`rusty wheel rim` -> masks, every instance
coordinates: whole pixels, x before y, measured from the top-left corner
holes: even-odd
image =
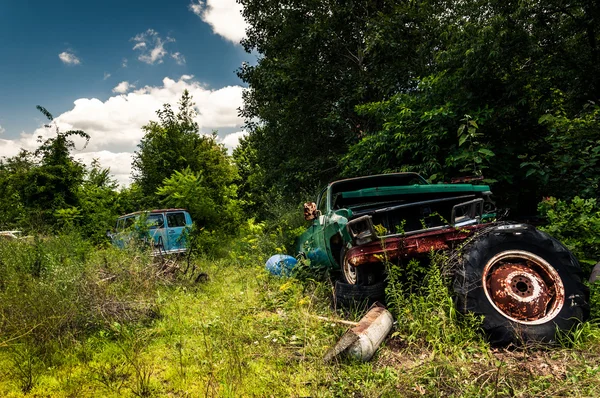
[[[482,278],[485,293],[489,301],[501,315],[517,323],[532,325],[544,323],[554,318],[560,311],[564,304],[565,298],[563,282],[558,273],[546,260],[532,253],[525,251],[514,250],[501,252],[488,261],[484,268]]]
[[[357,282],[357,275],[356,268],[350,264],[346,258],[344,256],[343,265],[343,272],[347,283],[355,285]]]

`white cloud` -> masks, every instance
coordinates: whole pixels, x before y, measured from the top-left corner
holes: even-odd
[[[0,134],[4,133],[6,131],[0,124]]]
[[[245,36],[245,32],[248,25],[241,14],[242,10],[242,5],[235,0],[193,0],[189,7],[191,11],[212,27],[214,33],[219,35],[232,42],[238,44]]]
[[[123,94],[134,88],[135,88],[135,86],[126,81],[122,81],[114,88],[112,90],[114,93]]]
[[[163,40],[157,32],[152,29],[148,29],[146,32],[140,33],[130,40],[135,42],[133,50],[139,52],[138,60],[146,63],[152,65],[156,63],[160,64],[168,53],[165,48],[166,43],[176,42],[174,41],[176,40],[168,36]],[[181,53],[178,52],[170,54],[172,58],[179,64],[185,63],[185,59]],[[122,66],[126,67],[126,63]]]
[[[240,131],[238,132],[232,133],[225,136],[221,141],[229,151],[231,153],[233,149],[237,147],[239,144],[239,140],[248,135],[246,131]]]
[[[184,56],[179,52],[176,52],[171,54],[171,57],[175,60],[178,65],[184,65],[186,62],[186,60]]]
[[[17,155],[19,153],[20,147],[17,142],[14,141],[16,140],[10,140],[0,139],[0,157],[4,156],[9,157]]]
[[[123,58],[122,65],[120,65],[124,68],[127,68],[128,64],[128,60],[127,58]]]
[[[131,171],[132,153],[130,152],[112,152],[105,150],[90,152],[82,153],[75,153],[73,157],[87,165],[90,165],[94,159],[97,159],[102,167],[106,168],[110,167],[110,172],[121,185],[128,185]]]
[[[161,86],[146,86],[127,93],[113,96],[104,101],[94,98],[82,98],[74,100],[74,108],[54,118],[61,131],[80,129],[89,134],[91,138],[88,146],[83,149],[83,140],[77,139],[73,155],[88,164],[97,157],[103,167],[109,167],[121,184],[128,184],[131,170],[131,161],[133,153],[144,134],[141,128],[151,120],[157,120],[156,111],[162,108],[164,103],[169,103],[177,110],[177,103],[185,89],[190,91],[199,113],[196,119],[201,129],[201,133],[210,134],[213,129],[224,130],[240,129],[244,121],[238,116],[238,110],[242,105],[242,86],[230,86],[215,90],[209,89],[189,75],[183,75],[179,80],[164,78]],[[30,133],[22,133],[20,137],[12,140],[0,139],[0,156],[15,156],[21,148],[33,150],[38,147],[37,137],[47,138],[53,136],[55,130],[41,127]],[[227,136],[221,141],[230,149],[237,145],[235,133]]]
[[[107,72],[104,72],[104,75],[103,80],[106,80],[111,77],[111,74]]]
[[[81,63],[80,59],[75,56],[72,52],[68,51],[61,52],[58,56],[63,63],[70,65],[78,65]]]

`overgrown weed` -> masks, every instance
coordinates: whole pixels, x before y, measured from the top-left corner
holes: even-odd
[[[442,268],[446,261],[444,254],[431,252],[428,266],[415,259],[410,260],[407,265],[387,264],[388,272],[388,284],[386,290],[388,306],[394,315],[398,325],[394,335],[401,338],[410,346],[427,347],[435,353],[457,353],[467,346],[478,347],[482,350],[488,350],[487,345],[479,332],[481,319],[471,316],[462,316],[456,310],[449,287],[450,282],[446,276],[442,275]]]
[[[86,309],[89,302],[135,303],[139,311],[117,306],[102,307],[101,315],[84,324],[71,322],[68,329],[46,346],[46,353],[32,352],[30,394],[60,396],[83,394],[103,396],[341,396],[385,397],[408,396],[549,396],[553,395],[594,396],[600,392],[600,378],[597,369],[600,359],[600,344],[596,338],[583,339],[574,334],[578,342],[566,344],[572,348],[509,350],[490,349],[477,329],[479,320],[461,316],[455,312],[445,275],[436,267],[415,263],[390,276],[388,303],[397,320],[397,327],[371,363],[344,361],[327,365],[322,362],[323,355],[348,328],[337,322],[341,314],[333,310],[331,282],[310,276],[308,269],[304,277],[281,278],[270,275],[257,259],[271,254],[260,248],[245,260],[194,258],[193,266],[211,276],[207,283],[194,283],[187,278],[179,279],[157,277],[156,267],[144,253],[108,250],[87,252],[85,262],[65,257],[60,264],[72,264],[56,274],[60,280],[73,273],[67,269],[81,269],[84,277],[75,280],[95,281],[91,296],[98,300],[80,299],[75,309]],[[9,350],[5,348],[0,351],[0,372],[7,382],[0,382],[0,395],[17,395],[28,387],[27,358],[22,358],[22,376],[15,374]],[[598,326],[582,324],[581,336],[595,335]],[[357,320],[365,314],[358,310],[344,315],[350,320]],[[39,278],[25,276],[23,280],[43,281],[50,286],[44,272]],[[148,309],[160,313],[159,317],[152,317]],[[444,259],[432,257],[432,265]],[[44,256],[42,265],[47,269],[49,264]],[[10,341],[12,347],[23,341]]]

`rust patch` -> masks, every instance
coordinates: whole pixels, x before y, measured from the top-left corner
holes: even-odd
[[[492,300],[499,309],[510,317],[523,321],[534,321],[545,317],[553,299],[562,299],[556,297],[558,293],[548,278],[544,278],[536,269],[535,265],[527,261],[520,263],[504,263],[492,270],[487,280],[487,286]]]
[[[304,219],[308,221],[313,220],[317,218],[317,207],[315,203],[313,202],[306,202],[308,203],[304,203],[303,208],[304,206]]]
[[[404,236],[396,236],[385,238],[381,241],[376,241],[366,244],[353,247],[347,251],[346,257],[349,263],[355,267],[367,264],[379,264],[385,260],[392,261],[398,258],[409,257],[426,254],[433,250],[436,251],[448,249],[463,241],[482,226],[478,225],[461,229],[449,228],[437,231],[426,232],[414,235]]]

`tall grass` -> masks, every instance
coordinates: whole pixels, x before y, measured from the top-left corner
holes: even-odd
[[[133,322],[157,316],[157,308],[154,302],[155,285],[159,282],[154,268],[147,265],[152,261],[144,254],[119,251],[109,248],[98,251],[75,234],[66,234],[55,237],[36,237],[29,241],[4,241],[0,247],[0,348],[4,348],[11,359],[11,374],[18,380],[22,390],[27,391],[33,387],[39,369],[55,365],[63,360],[57,353],[67,349],[96,331],[116,323]]]
[[[195,278],[167,279],[160,266],[143,253],[92,248],[75,237],[58,237],[29,243],[17,242],[10,249],[0,246],[1,273],[3,277],[1,311],[0,396],[79,396],[130,397],[134,396],[283,397],[317,396],[330,397],[465,396],[597,396],[600,392],[600,341],[592,339],[579,339],[569,347],[550,350],[491,350],[477,331],[479,319],[459,316],[454,310],[448,283],[439,267],[413,262],[390,272],[387,302],[397,321],[393,332],[369,364],[345,360],[325,365],[322,357],[348,328],[336,320],[358,320],[364,312],[347,313],[333,309],[332,284],[309,276],[307,267],[304,279],[275,277],[264,271],[264,261],[278,241],[269,242],[262,228],[249,239],[259,236],[260,240],[235,243],[226,259],[195,258],[192,265],[210,276],[205,282],[194,283]],[[8,291],[38,295],[39,300],[10,300]],[[581,334],[597,333],[597,325],[589,323]],[[42,288],[51,303],[39,303],[43,295],[34,291]],[[431,265],[439,265],[445,259],[433,256]],[[33,307],[44,306],[52,318]],[[183,273],[185,260],[178,264]]]

